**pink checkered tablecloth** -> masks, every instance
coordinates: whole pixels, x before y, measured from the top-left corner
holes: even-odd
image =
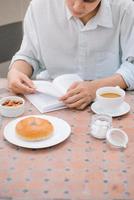
[[[0,117],[1,122],[0,127],[0,200],[134,200],[134,91],[130,92],[127,92],[126,101],[130,104],[131,108],[130,112],[124,116],[113,118],[113,126],[123,129],[128,135],[129,141],[127,149],[123,150],[117,150],[110,148],[110,147],[105,140],[97,140],[90,135],[90,120],[93,113],[89,107],[83,111],[80,111],[65,109],[44,114],[61,118],[69,123],[72,129],[70,138],[61,143],[52,147],[41,149],[28,149],[13,145],[6,141],[3,136],[3,131],[6,124],[12,120],[4,117]],[[7,90],[6,81],[5,79],[0,79],[0,98],[6,96],[13,95]],[[41,114],[26,100],[26,109],[23,116],[34,114]]]

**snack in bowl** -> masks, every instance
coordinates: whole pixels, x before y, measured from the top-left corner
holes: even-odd
[[[25,101],[22,97],[16,96],[9,96],[7,97],[3,97],[0,101],[0,111],[1,115],[5,116],[6,117],[17,117],[23,114],[25,109]]]
[[[2,102],[2,106],[10,106],[8,107],[17,106],[23,104],[22,99],[21,101],[19,100],[9,100],[11,99],[7,100],[3,103]]]
[[[29,141],[36,141],[46,139],[52,136],[54,128],[51,122],[45,119],[37,117],[28,117],[19,121],[16,125],[16,132],[17,136],[18,136],[22,139]]]

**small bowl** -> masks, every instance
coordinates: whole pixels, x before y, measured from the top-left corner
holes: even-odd
[[[23,114],[24,113],[24,109],[25,101],[24,99],[18,96],[9,96],[7,97],[3,97],[0,101],[0,112],[2,116],[9,117],[17,117]]]

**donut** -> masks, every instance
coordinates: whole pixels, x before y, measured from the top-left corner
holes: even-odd
[[[34,141],[41,140],[48,138],[53,135],[53,128],[54,130],[52,123],[49,121],[45,119],[37,117],[29,117],[25,118],[19,121],[16,125],[16,128],[15,126],[17,136],[18,136],[22,139],[30,141]]]

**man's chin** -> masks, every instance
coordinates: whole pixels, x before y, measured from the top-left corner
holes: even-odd
[[[75,17],[79,18],[83,17],[83,15],[79,13],[74,13],[73,11],[72,15]]]

